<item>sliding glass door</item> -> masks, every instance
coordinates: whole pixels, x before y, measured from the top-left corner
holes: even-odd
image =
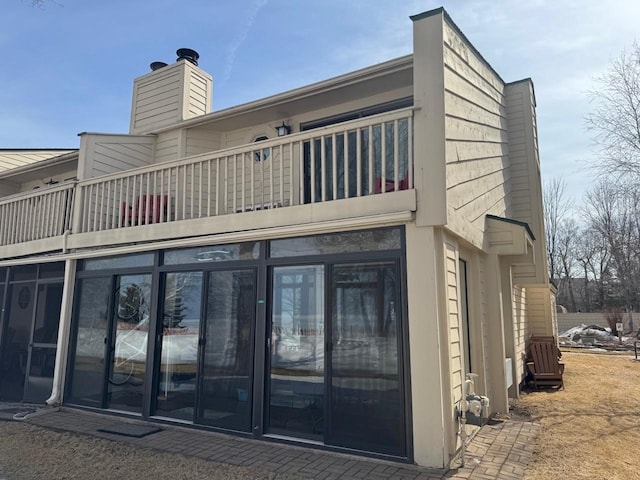
[[[325,426],[324,412],[325,406],[324,347],[324,267],[320,265],[308,266],[282,267],[274,267],[272,278],[273,283],[270,344],[270,362],[268,414],[268,432],[313,439],[322,439]]]
[[[330,409],[331,424],[327,441],[332,444],[361,450],[374,451],[395,455],[403,455],[405,450],[405,437],[402,388],[399,352],[399,326],[398,271],[395,263],[364,263],[332,266],[331,284],[332,308],[331,316]]]
[[[138,413],[142,413],[144,388],[146,377],[146,362],[149,330],[151,287],[151,275],[146,274],[138,275],[124,275],[116,277],[115,289],[113,299],[113,309],[110,344],[110,357],[107,387],[107,408]]]
[[[222,428],[247,432],[251,431],[254,335],[256,300],[256,273],[254,269],[214,271],[208,274],[207,300],[202,353],[202,363],[197,422]]]
[[[272,272],[272,303],[269,345],[267,433],[315,440],[337,446],[401,456],[406,454],[404,403],[400,348],[400,310],[398,265],[395,261],[360,263],[273,267]],[[325,293],[325,271],[329,276],[327,284],[329,290]],[[330,306],[330,311],[325,313],[325,303]]]
[[[159,370],[156,375],[156,415],[183,420],[192,421],[195,415],[197,362],[200,332],[202,292],[203,288],[203,272],[185,272],[167,273],[164,277],[164,299],[162,309],[162,321],[159,334],[160,341],[158,345],[160,360]]]

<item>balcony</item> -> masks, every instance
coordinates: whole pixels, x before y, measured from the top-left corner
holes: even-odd
[[[68,182],[41,190],[11,196],[0,200],[0,245],[4,246],[29,242],[42,242],[48,239],[63,236],[65,232],[71,228],[75,188],[75,182]]]
[[[376,194],[379,207],[389,202],[387,195],[404,192],[405,203],[415,205],[415,194],[407,192],[413,188],[412,109],[404,109],[264,141],[94,178],[42,192],[10,197],[0,201],[0,241],[3,246],[61,235],[70,227],[72,232],[68,239],[70,248],[132,242],[253,228],[273,222],[286,223],[294,212],[311,211],[320,204],[341,200],[333,206],[343,209],[356,204],[355,215],[377,212],[380,208],[369,206]],[[322,218],[308,214],[311,222]],[[271,211],[272,215],[263,215],[265,210]]]

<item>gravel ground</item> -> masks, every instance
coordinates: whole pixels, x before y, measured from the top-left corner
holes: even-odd
[[[120,480],[137,479],[186,479],[201,480],[234,479],[269,480],[292,480],[296,477],[271,473],[247,467],[238,467],[220,464],[182,455],[163,452],[118,443],[103,439],[75,434],[52,431],[21,422],[0,421],[0,480],[22,480],[45,479],[67,480],[74,479],[115,479]]]

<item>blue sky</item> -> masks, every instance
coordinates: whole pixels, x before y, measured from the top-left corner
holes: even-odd
[[[507,82],[529,77],[535,82],[543,180],[559,177],[566,179],[570,195],[578,200],[594,178],[586,166],[597,157],[583,119],[590,107],[586,92],[594,86],[594,77],[606,70],[611,58],[632,47],[640,14],[640,3],[635,0],[592,1],[562,0],[469,0],[465,1],[387,0],[112,0],[99,2],[83,0],[48,0],[43,8],[33,8],[30,0],[4,0],[0,22],[0,48],[3,57],[0,69],[0,148],[77,148],[79,131],[122,133],[128,131],[133,79],[147,72],[150,61],[174,62],[176,48],[189,47],[200,52],[200,66],[214,77],[214,110],[236,105],[411,53],[412,35],[411,16],[443,5],[460,29]]]

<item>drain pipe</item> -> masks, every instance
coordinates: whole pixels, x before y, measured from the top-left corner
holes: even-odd
[[[58,406],[62,401],[62,395],[68,350],[72,308],[75,280],[76,260],[68,258],[65,262],[65,270],[60,317],[54,373],[52,392],[50,397],[46,401],[47,406]]]

